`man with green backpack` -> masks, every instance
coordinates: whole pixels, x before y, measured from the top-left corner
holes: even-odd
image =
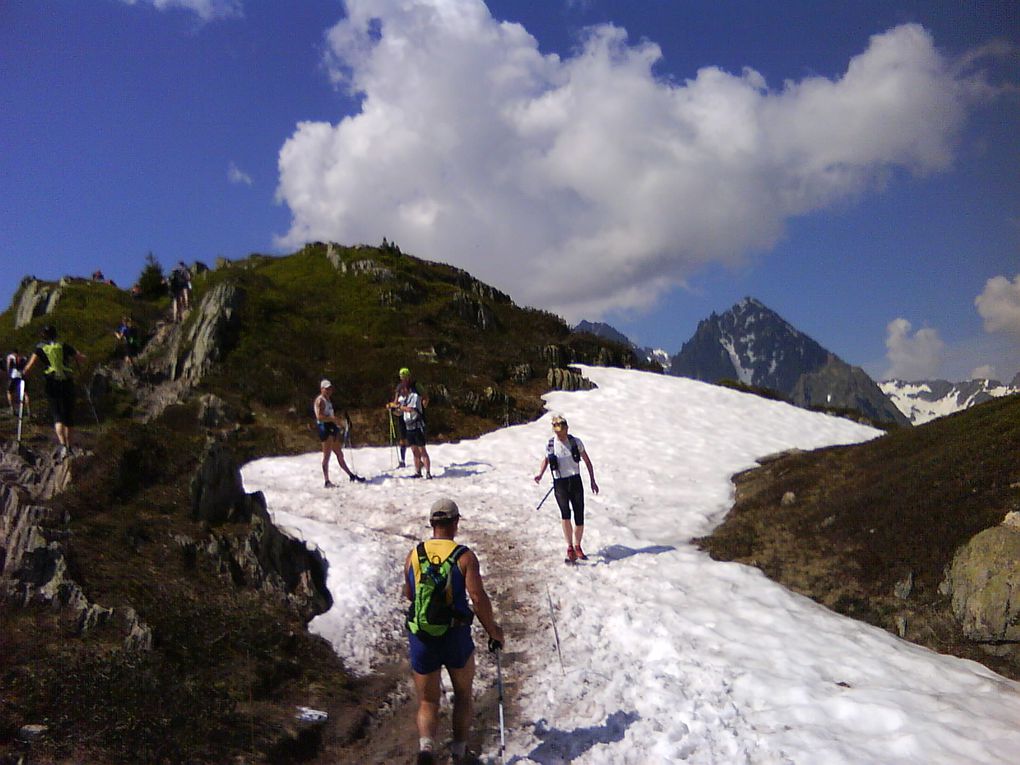
[[[418,703],[416,720],[419,736],[418,765],[431,765],[436,762],[434,751],[441,693],[441,668],[446,667],[454,692],[452,753],[455,764],[464,761],[472,714],[472,688],[475,671],[474,644],[471,634],[471,624],[475,614],[488,634],[490,651],[501,650],[504,639],[503,631],[495,619],[491,602],[483,586],[478,559],[472,551],[454,541],[460,518],[459,508],[452,499],[439,499],[432,506],[429,518],[433,537],[418,544],[408,555],[404,564],[403,594],[410,602],[407,621],[410,659]],[[468,605],[468,597],[474,607],[474,613]]]
[[[86,361],[86,356],[66,342],[59,341],[56,327],[47,324],[42,331],[42,341],[35,348],[23,372],[25,380],[37,364],[44,365],[45,392],[53,415],[55,433],[60,444],[58,454],[60,458],[70,455],[75,406],[75,388],[71,365],[79,367]]]

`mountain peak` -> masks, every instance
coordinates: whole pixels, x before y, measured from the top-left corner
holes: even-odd
[[[714,314],[699,323],[695,334],[672,360],[670,373],[711,382],[727,379],[736,380],[747,385],[776,391],[799,405],[855,409],[878,421],[894,421],[904,425],[909,421],[862,370],[847,364],[755,298],[747,296],[721,315]]]

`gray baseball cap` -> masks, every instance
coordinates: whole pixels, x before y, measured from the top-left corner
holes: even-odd
[[[429,519],[430,525],[434,525],[438,523],[444,523],[459,519],[460,515],[458,506],[452,499],[446,498],[442,498],[433,503],[431,507]]]

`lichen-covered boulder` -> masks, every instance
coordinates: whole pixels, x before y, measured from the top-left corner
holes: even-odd
[[[956,552],[944,584],[944,590],[951,594],[953,612],[969,639],[982,642],[1020,641],[1020,528],[1009,525],[1001,525],[981,531]]]

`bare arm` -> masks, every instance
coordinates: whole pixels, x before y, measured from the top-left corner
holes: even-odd
[[[22,373],[23,377],[27,378],[28,375],[35,365],[37,361],[38,357],[34,352],[30,357],[30,358]]]
[[[468,551],[457,561],[464,573],[466,589],[471,600],[475,613],[483,627],[491,638],[501,643],[505,642],[503,631],[495,619],[491,603],[483,584],[478,559],[472,551]]]
[[[581,456],[587,468],[590,479],[591,489],[594,494],[599,494],[599,489],[594,477],[594,471],[592,463],[588,455],[587,451],[583,451]]]
[[[540,469],[538,473],[534,478],[536,483],[540,483],[542,477],[548,465],[548,457],[544,457],[540,465]]]
[[[405,599],[412,600],[413,598],[410,585],[408,579],[408,571],[411,565],[411,553],[409,553],[405,560],[402,572],[402,593]]]

